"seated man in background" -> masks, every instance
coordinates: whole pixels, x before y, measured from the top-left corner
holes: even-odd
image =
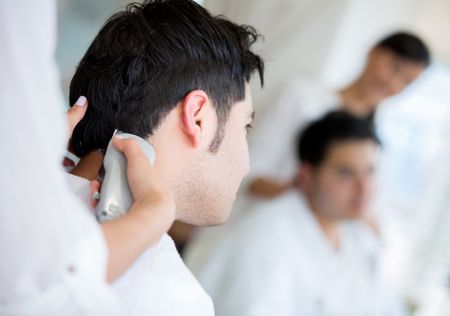
[[[247,129],[253,118],[253,108],[248,84],[253,73],[258,71],[262,82],[263,63],[260,57],[251,52],[250,48],[259,36],[252,27],[237,25],[221,17],[213,17],[201,6],[190,0],[155,0],[129,6],[109,19],[96,37],[81,61],[71,83],[69,99],[74,100],[81,94],[87,97],[89,105],[85,116],[75,128],[71,141],[74,153],[82,159],[69,176],[72,187],[83,197],[87,196],[89,181],[97,177],[103,158],[101,152],[105,150],[115,129],[134,134],[146,139],[153,145],[156,155],[154,168],[158,178],[173,191],[176,207],[176,219],[194,225],[213,225],[223,223],[227,218],[242,178],[250,170],[247,143]],[[179,315],[212,316],[214,312],[211,301],[181,260],[170,237],[165,235],[157,245],[147,250],[128,271],[113,284],[124,307],[124,315]]]
[[[374,172],[377,162],[379,142],[371,123],[343,112],[332,112],[312,123],[302,132],[297,145],[298,163],[297,186],[275,199],[261,203],[253,211],[242,214],[241,221],[229,227],[221,242],[214,244],[215,249],[204,249],[202,243],[196,245],[195,240],[186,253],[187,264],[216,303],[217,316],[264,315],[304,315],[387,316],[404,315],[402,304],[384,283],[379,264],[380,256],[379,241],[376,233],[362,218],[367,211],[374,187]]]

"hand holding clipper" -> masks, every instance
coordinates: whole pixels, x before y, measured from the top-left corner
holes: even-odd
[[[121,153],[115,148],[111,139],[108,145],[103,164],[105,171],[105,175],[102,184],[102,189],[99,202],[96,207],[96,216],[99,222],[103,222],[115,219],[125,214],[129,209],[133,202],[133,197],[129,187],[127,176],[127,161],[123,154]],[[132,138],[136,140],[144,152],[151,164],[154,164],[155,158],[155,153],[152,145],[142,138],[132,134],[120,132],[116,130],[113,136],[119,134],[124,138]]]

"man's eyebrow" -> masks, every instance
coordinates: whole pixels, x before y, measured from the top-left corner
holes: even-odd
[[[249,116],[253,122],[254,118],[255,120],[255,111],[252,111]]]

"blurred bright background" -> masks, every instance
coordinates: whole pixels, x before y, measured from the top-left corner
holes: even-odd
[[[375,204],[385,227],[385,241],[387,249],[385,264],[396,284],[416,307],[414,315],[440,316],[450,315],[450,109],[450,40],[446,32],[450,29],[450,1],[446,0],[207,0],[199,2],[214,13],[224,15],[237,22],[255,26],[266,38],[257,48],[266,61],[266,82],[264,90],[253,88],[254,104],[258,114],[275,103],[288,82],[297,76],[307,76],[332,88],[338,88],[349,83],[361,70],[367,52],[376,41],[389,32],[406,29],[414,32],[426,41],[433,54],[433,63],[422,77],[408,88],[406,92],[385,102],[380,108],[376,117],[384,153],[380,176],[378,197]],[[122,0],[61,0],[59,4],[59,40],[57,56],[61,74],[61,82],[66,98],[69,83],[77,63],[106,19],[119,8],[123,8],[129,2]]]

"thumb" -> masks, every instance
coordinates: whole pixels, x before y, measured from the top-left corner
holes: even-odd
[[[116,149],[124,154],[129,164],[133,165],[138,165],[143,166],[149,162],[138,142],[134,139],[130,138],[122,138],[122,135],[119,134],[114,136],[113,143]]]
[[[82,96],[80,96],[76,102],[67,112],[68,130],[68,134],[70,138],[72,134],[75,127],[81,120],[84,116],[86,112],[88,103],[86,97]]]

